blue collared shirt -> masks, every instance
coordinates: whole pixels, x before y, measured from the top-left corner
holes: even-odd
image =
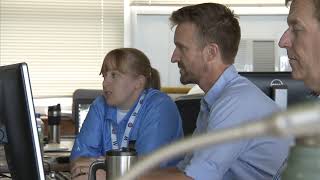
[[[157,90],[152,89],[148,89],[145,98],[136,118],[134,125],[129,135],[129,141],[135,140],[135,148],[139,156],[140,155],[145,155],[175,140],[180,139],[183,135],[182,125],[179,112],[175,104],[169,96]],[[122,121],[118,125],[117,120],[117,109],[108,105],[103,96],[98,96],[91,105],[88,113],[80,132],[76,138],[71,154],[71,160],[75,159],[78,157],[95,157],[104,156],[106,151],[111,150],[112,146],[110,130],[111,122],[116,130],[118,143],[121,144],[125,129],[130,116],[136,105],[132,107]],[[170,161],[170,164],[162,164],[163,166],[172,165]]]
[[[289,149],[292,139],[277,139],[269,137],[263,138],[255,138],[248,140],[242,140],[210,147],[192,153],[186,156],[185,159],[178,164],[178,168],[182,170],[189,176],[197,180],[230,180],[234,179],[253,180],[271,180],[288,156]],[[233,65],[226,69],[217,81],[211,88],[201,101],[200,112],[198,116],[196,129],[193,135],[205,133],[219,129],[228,128],[235,126],[248,121],[259,120],[275,112],[280,110],[274,102],[261,91],[251,82],[238,74]]]

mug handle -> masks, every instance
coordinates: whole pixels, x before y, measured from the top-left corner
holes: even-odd
[[[104,160],[97,160],[93,162],[90,166],[88,176],[88,180],[96,180],[96,173],[98,169],[102,169],[105,170],[105,165]]]

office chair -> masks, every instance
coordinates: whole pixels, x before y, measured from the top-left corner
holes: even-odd
[[[79,133],[82,122],[80,122],[80,111],[86,108],[87,111],[90,105],[94,100],[97,96],[101,95],[103,91],[102,90],[92,89],[78,89],[74,91],[73,95],[72,114],[73,119],[75,123],[75,135],[77,135]]]
[[[200,110],[200,101],[203,96],[203,94],[195,94],[193,95],[187,95],[178,97],[175,101],[176,104],[178,108],[182,120],[182,124],[185,137],[186,136],[192,135],[193,132],[196,126],[196,122],[198,114]]]

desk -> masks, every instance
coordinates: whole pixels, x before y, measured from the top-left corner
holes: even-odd
[[[61,136],[70,136],[75,135],[75,124],[73,120],[69,117],[64,117],[64,115],[61,119],[60,124],[60,130]],[[44,136],[47,136],[48,134],[48,121],[47,116],[42,116],[41,118],[44,123]]]
[[[64,156],[68,156],[70,153],[71,152],[66,153],[62,153],[60,152],[58,153],[45,153],[43,163],[44,167],[44,171],[46,175],[46,179],[49,180],[62,180],[71,179],[70,168],[70,163],[59,163],[56,161],[56,157]],[[4,174],[10,176],[6,160],[5,157],[3,160],[3,157],[0,161],[0,174]],[[1,180],[11,180],[11,178],[1,178]]]
[[[44,168],[45,172],[55,171],[56,172],[64,171],[65,172],[69,172],[70,170],[70,166],[69,162],[59,163],[56,160],[57,157],[66,156],[70,156],[70,153],[73,145],[74,139],[72,138],[61,138],[60,146],[67,147],[68,149],[67,151],[55,152],[56,151],[46,152],[45,150],[44,157]]]
[[[54,157],[49,157],[45,158],[44,157],[43,165],[44,163],[44,168],[45,172],[56,171],[69,171],[70,169],[69,163],[65,163],[61,164],[57,162],[56,162]],[[5,159],[1,159],[3,160],[0,160],[0,173],[9,173],[9,172],[6,160]]]
[[[68,156],[70,156],[70,152],[53,152],[55,153],[49,152],[51,153],[45,153],[44,156],[44,162],[43,160],[44,168],[45,172],[56,171],[62,171],[66,172],[67,170],[69,173],[70,169],[70,164],[69,162],[63,163],[58,163],[56,160],[57,157]]]
[[[58,163],[56,160],[57,157],[66,156],[70,156],[70,151],[71,149],[73,145],[73,139],[67,138],[68,139],[62,138],[61,139],[61,145],[66,146],[68,146],[69,150],[69,151],[55,152],[44,152],[43,161],[44,168],[45,174],[48,174],[54,172],[69,172],[70,170],[70,164],[69,162],[63,163]],[[3,146],[0,146],[0,174],[5,174],[9,173],[9,170],[7,164]],[[58,179],[60,178],[56,178],[54,179]]]

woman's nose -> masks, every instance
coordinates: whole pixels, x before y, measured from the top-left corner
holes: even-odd
[[[104,87],[110,84],[111,82],[110,78],[106,77],[104,77],[104,79],[102,83],[103,87]]]

